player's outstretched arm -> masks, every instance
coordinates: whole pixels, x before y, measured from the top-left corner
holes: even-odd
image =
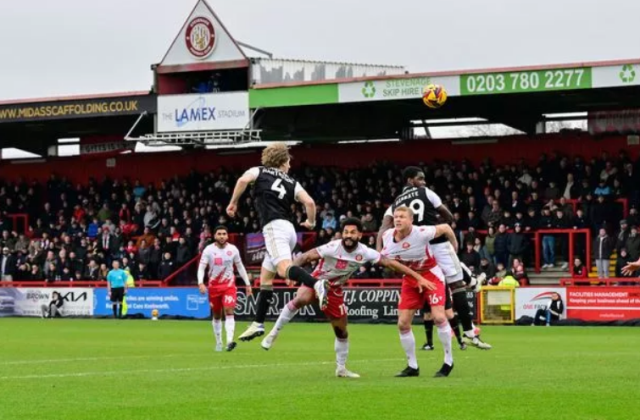
[[[458,244],[457,239],[454,232],[451,227],[447,224],[440,224],[435,226],[436,230],[435,237],[445,236],[449,241],[457,252],[458,248]]]
[[[632,262],[623,267],[622,272],[624,275],[628,276],[634,273],[635,272],[640,270],[640,259],[636,260],[638,261]]]
[[[451,224],[454,220],[453,216],[449,209],[443,204],[436,208],[439,214],[446,223]]]
[[[316,248],[313,249],[302,254],[293,260],[293,265],[301,267],[310,263],[314,261],[318,261],[322,258]]]
[[[405,275],[412,277],[417,281],[420,288],[424,287],[430,290],[436,290],[436,286],[432,281],[427,280],[419,274],[413,270],[405,266],[394,260],[382,256],[378,264],[382,266]]]
[[[204,294],[206,290],[204,283],[205,274],[208,263],[208,258],[206,248],[202,253],[199,263],[197,275],[198,285],[200,292]]]
[[[376,249],[379,253],[382,250],[383,244],[382,238],[384,233],[385,232],[393,227],[393,217],[385,214],[381,226],[377,235],[376,245]]]
[[[246,190],[249,184],[254,183],[257,177],[256,173],[252,170],[248,170],[238,179],[234,188],[233,194],[229,204],[227,208],[227,213],[231,218],[235,217],[236,212],[238,203],[240,198]]]
[[[247,295],[252,295],[251,283],[247,272],[238,252],[236,250],[236,254],[234,258],[234,264],[238,273],[242,279],[245,284],[246,292]]]
[[[315,229],[316,223],[316,206],[315,202],[311,196],[302,188],[298,193],[296,197],[297,200],[304,205],[307,217],[306,221],[301,225],[311,230]]]

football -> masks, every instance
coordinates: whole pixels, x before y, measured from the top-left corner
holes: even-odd
[[[445,88],[439,85],[431,84],[423,88],[423,100],[424,104],[430,108],[435,109],[440,108],[447,100],[447,94]]]

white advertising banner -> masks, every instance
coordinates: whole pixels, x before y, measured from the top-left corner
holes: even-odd
[[[0,288],[0,316],[10,316],[39,317],[42,312],[41,307],[50,303],[52,299],[52,295],[54,291],[58,292],[64,301],[62,308],[62,312],[63,316],[92,316],[94,303],[93,289],[89,288],[59,288],[51,287],[49,288]]]
[[[516,302],[515,315],[516,320],[524,316],[527,316],[533,318],[538,309],[545,309],[549,304],[554,293],[558,293],[560,296],[563,302],[566,302],[566,288],[560,287],[528,287],[524,288],[517,288],[515,291],[515,298]],[[561,320],[566,318],[566,310],[561,316]]]
[[[227,93],[192,94],[178,95],[158,95],[157,126],[157,132],[175,132],[221,130],[240,130],[246,128],[250,122],[249,99],[249,92],[231,92]]]
[[[446,89],[448,96],[460,96],[460,76],[444,76],[442,77],[397,78],[382,80],[357,82],[351,83],[343,83],[338,85],[340,103],[406,99],[421,98],[423,94],[424,87],[430,84],[437,84],[442,86]]]
[[[616,87],[640,85],[640,64],[622,64],[614,66],[594,67],[592,69],[592,88]]]

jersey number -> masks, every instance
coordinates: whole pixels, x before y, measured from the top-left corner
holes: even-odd
[[[418,223],[422,222],[424,220],[424,216],[425,206],[423,201],[418,199],[415,199],[409,204],[409,208],[413,211],[414,215],[417,219]]]
[[[284,198],[286,194],[286,190],[284,186],[282,184],[282,180],[280,179],[276,179],[272,185],[270,189],[279,193],[278,197],[279,199],[283,199]]]

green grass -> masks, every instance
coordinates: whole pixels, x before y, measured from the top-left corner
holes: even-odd
[[[406,365],[395,328],[389,325],[351,325],[351,351],[349,367],[363,376],[358,381],[334,378],[333,333],[327,324],[290,324],[269,353],[262,350],[258,342],[241,343],[233,353],[214,353],[209,322],[169,321],[53,320],[0,318],[0,419],[257,419],[445,419],[449,420],[496,419],[550,419],[619,420],[640,418],[640,392],[639,331],[631,328],[579,328],[483,327],[483,337],[495,346],[492,351],[455,351],[456,367],[450,378],[431,378],[442,362],[441,350],[419,353],[422,377],[398,379],[392,376]],[[422,327],[414,327],[419,346],[423,341]],[[239,334],[246,325],[236,327]]]

